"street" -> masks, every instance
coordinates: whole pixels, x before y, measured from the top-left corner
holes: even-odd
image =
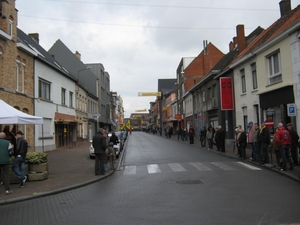
[[[163,137],[142,132],[134,132],[129,138],[121,167],[114,173],[105,179],[87,186],[58,194],[17,203],[1,206],[0,215],[1,224],[64,224],[68,225],[85,224],[212,224],[245,225],[295,224],[300,223],[299,209],[300,191],[300,183],[267,169],[203,149],[198,146],[184,144],[180,141],[167,139]]]

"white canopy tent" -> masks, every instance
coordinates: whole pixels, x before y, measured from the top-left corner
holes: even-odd
[[[16,109],[0,99],[0,124],[38,124],[42,125],[42,134],[43,132],[43,118],[41,117],[33,116],[22,112]],[[44,148],[44,142],[43,144],[43,150]]]
[[[43,124],[43,118],[41,117],[33,116],[22,112],[16,109],[8,104],[2,100],[0,100],[0,124]]]

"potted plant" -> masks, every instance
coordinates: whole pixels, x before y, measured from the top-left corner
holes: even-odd
[[[29,181],[38,180],[43,180],[48,178],[48,157],[47,153],[39,152],[28,152],[26,156],[26,160],[28,164],[28,179]]]

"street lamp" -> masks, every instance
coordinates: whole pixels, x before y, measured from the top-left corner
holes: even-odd
[[[92,68],[90,67],[85,67],[85,68],[78,70],[78,74],[77,79],[79,83],[79,73],[84,70],[90,70]]]

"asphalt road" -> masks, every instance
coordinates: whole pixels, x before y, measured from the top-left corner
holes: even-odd
[[[242,225],[261,224],[293,224],[300,223],[299,209],[300,191],[300,183],[267,169],[206,150],[202,150],[197,146],[192,146],[153,135],[135,131],[129,138],[122,165],[113,175],[105,179],[87,186],[51,196],[26,201],[15,204],[0,206],[1,224],[68,224],[72,225],[87,224],[218,224]]]

